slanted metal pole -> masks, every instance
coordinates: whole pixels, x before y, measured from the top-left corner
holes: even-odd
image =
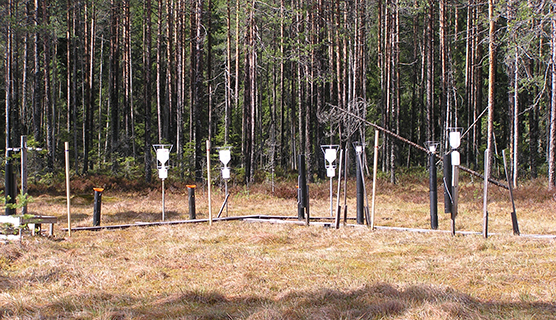
[[[340,150],[339,165],[338,179],[337,194],[337,206],[336,210],[335,227],[337,229],[339,229],[340,219],[341,214],[340,197],[340,191],[342,179],[342,174],[343,154],[344,150],[342,149]]]
[[[452,172],[451,157],[450,153],[446,153],[443,158],[443,175],[444,197],[444,213],[452,213],[452,197],[451,192],[452,192],[451,188],[452,182]]]
[[[229,196],[228,189],[227,179],[225,179],[225,192],[226,196],[225,201],[226,217],[228,217],[228,201],[227,201]],[[274,189],[274,186],[273,187]]]
[[[364,199],[363,180],[362,175],[363,173],[361,169],[361,158],[358,153],[356,156],[356,203],[357,213],[356,218],[357,224],[364,224]]]
[[[512,205],[512,209],[513,209],[511,213],[512,226],[514,235],[520,235],[520,233],[517,219],[516,210],[515,204],[513,196],[513,185],[510,178],[511,178],[509,171],[507,167],[505,150],[502,151],[503,155],[504,166],[509,189],[510,198]]]

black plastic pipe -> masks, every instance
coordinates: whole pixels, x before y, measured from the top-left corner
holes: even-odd
[[[306,219],[305,214],[308,214],[308,193],[306,176],[305,157],[304,153],[303,154],[298,155],[298,220],[302,220]]]
[[[100,226],[101,216],[101,208],[102,192],[105,190],[102,188],[93,188],[94,192],[94,201],[93,222],[93,226]]]
[[[188,192],[189,210],[189,219],[192,220],[196,219],[195,197],[195,191],[196,185],[187,185]]]
[[[10,160],[10,152],[8,151],[6,163],[5,168],[5,188],[6,204],[16,204],[17,189],[16,191],[15,178],[13,168],[12,160]],[[6,205],[5,214],[8,215],[12,215],[16,214],[16,209],[12,208],[8,208]]]
[[[449,153],[443,156],[443,172],[444,178],[443,176],[444,194],[444,213],[452,213],[452,194],[451,196],[452,188],[452,175],[451,154]]]
[[[357,215],[356,213],[357,220],[357,224],[364,224],[365,215],[364,198],[364,187],[363,182],[361,156],[357,154],[356,159],[356,195],[357,195],[356,199],[356,203]]]
[[[435,153],[430,152],[429,155],[429,174],[430,180],[429,178],[430,194],[430,205],[431,229],[437,229],[438,227],[437,198],[437,180],[436,161],[436,157]]]

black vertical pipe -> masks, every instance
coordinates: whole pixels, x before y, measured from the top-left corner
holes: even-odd
[[[14,174],[12,160],[10,159],[11,155],[9,150],[7,153],[7,157],[5,169],[5,186],[6,204],[16,204],[16,193],[15,178]],[[6,205],[5,214],[8,215],[14,215],[17,211],[13,208],[9,208]]]
[[[196,185],[187,185],[188,190],[189,210],[189,219],[192,220],[196,219],[195,197],[195,191]]]
[[[436,162],[436,158],[435,153],[430,152],[429,155],[429,174],[430,180],[429,178],[430,194],[430,205],[431,229],[437,229],[438,227],[437,198],[437,179]]]
[[[298,207],[297,205],[298,211],[298,220],[303,220],[305,215],[304,213],[305,209],[302,203],[302,200],[301,189],[299,186],[299,179],[298,177],[297,195],[297,201]]]
[[[103,188],[93,188],[94,192],[94,201],[93,222],[93,226],[100,226],[101,214],[101,203]]]
[[[364,191],[362,171],[361,158],[360,154],[356,154],[356,192],[357,196],[356,200],[357,218],[357,224],[364,224],[365,215],[364,200]]]
[[[306,169],[305,164],[305,155],[301,153],[298,157],[298,175],[299,173],[298,180],[299,195],[298,204],[298,219],[301,220],[305,219],[305,209],[306,211],[308,201],[307,196],[308,193],[307,190]]]
[[[443,176],[444,186],[444,213],[452,213],[452,197],[451,193],[452,189],[452,175],[451,154],[449,153],[443,156],[443,172],[444,178]]]

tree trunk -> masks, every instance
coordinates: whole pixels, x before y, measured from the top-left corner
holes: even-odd
[[[161,49],[162,41],[162,32],[163,2],[162,0],[158,0],[158,8],[157,29],[156,52],[156,90],[157,120],[157,128],[158,138],[157,140],[159,144],[162,143],[162,127],[163,123],[162,100],[162,91],[161,74],[163,66],[162,65],[162,52],[161,54],[162,48]]]
[[[555,173],[556,137],[556,62],[556,17],[553,15],[556,11],[556,1],[552,1],[551,8],[551,56],[552,56],[550,73],[552,77],[551,82],[551,95],[550,122],[549,145],[548,170],[548,190],[551,191],[555,188]]]
[[[116,171],[118,166],[117,164],[119,144],[119,104],[118,100],[119,94],[119,66],[120,54],[119,45],[120,41],[119,32],[119,23],[120,19],[119,14],[119,4],[116,3],[116,0],[111,0],[110,49],[110,55],[109,59],[110,63],[109,78],[109,103],[110,113],[111,135],[110,157],[112,162],[112,170]]]
[[[494,117],[495,79],[495,63],[496,65],[495,57],[495,27],[494,4],[494,0],[489,0],[489,39],[489,73],[488,96],[488,109],[487,132],[487,149],[491,151],[488,156],[492,160],[493,142]],[[490,164],[486,174],[486,179],[490,178],[490,174],[492,165],[492,161],[487,161]]]
[[[143,42],[144,84],[145,85],[144,92],[144,119],[145,123],[144,150],[145,178],[146,183],[150,183],[152,178],[151,135],[151,105],[152,97],[151,92],[152,82],[151,75],[152,61],[151,56],[152,34],[151,22],[152,10],[152,4],[151,0],[145,0],[145,15],[144,19],[145,23],[145,34]]]

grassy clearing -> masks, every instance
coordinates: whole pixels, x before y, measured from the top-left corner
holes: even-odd
[[[170,226],[95,232],[75,232],[70,239],[59,233],[56,239],[24,236],[24,242],[0,245],[0,316],[7,319],[36,318],[126,319],[180,318],[190,319],[556,319],[556,255],[553,248],[555,241],[512,236],[507,193],[493,189],[491,201],[491,231],[498,233],[488,239],[477,236],[453,236],[443,233],[416,233],[346,227],[337,230],[315,226],[307,227],[240,222]],[[428,188],[419,182],[393,186],[381,181],[377,203],[377,225],[428,228]],[[112,193],[108,190],[103,197],[102,224],[131,223],[137,221],[158,221],[160,217],[160,192]],[[521,233],[556,234],[553,197],[536,184],[521,187],[516,193]],[[265,214],[296,215],[296,201],[289,196],[288,186],[281,186],[283,197],[273,197],[266,186],[259,186],[250,190],[234,189],[230,205],[230,215]],[[468,183],[461,188],[462,199],[458,227],[470,231],[481,231],[482,202],[476,185]],[[58,215],[65,227],[65,200],[54,196],[36,196],[31,211]],[[173,190],[167,194],[166,208],[169,219],[185,219],[187,215],[187,197],[185,191]],[[73,225],[92,225],[92,197],[76,196],[72,201]],[[311,210],[315,216],[328,216],[327,183],[312,186]],[[206,195],[201,187],[197,193],[198,216],[202,218],[207,213]],[[449,219],[440,212],[440,229],[449,230]],[[213,197],[213,210],[217,210],[223,198],[220,193]],[[354,214],[355,199],[349,199],[350,217]]]

